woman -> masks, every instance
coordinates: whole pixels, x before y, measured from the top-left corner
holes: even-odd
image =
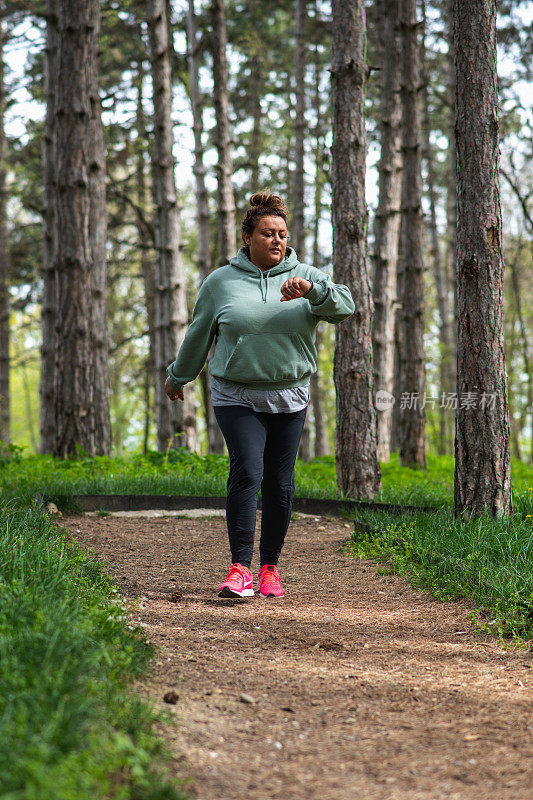
[[[226,442],[230,458],[230,469],[227,487],[226,516],[232,562],[226,579],[219,587],[220,597],[248,597],[254,594],[251,567],[259,488],[262,495],[259,590],[262,597],[283,597],[283,591],[277,566],[290,520],[294,487],[294,466],[309,400],[309,382],[311,374],[316,371],[316,326],[321,319],[337,323],[354,313],[354,304],[347,286],[337,285],[321,270],[299,263],[293,249],[287,247],[287,209],[279,196],[266,192],[253,194],[242,224],[243,246],[229,264],[213,271],[204,281],[200,289],[190,325],[175,361],[167,369],[166,393],[171,400],[183,399],[183,387],[200,373],[214,339],[215,347],[209,366],[214,412]]]

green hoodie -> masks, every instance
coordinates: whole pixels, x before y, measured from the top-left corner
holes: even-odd
[[[305,385],[316,370],[316,326],[322,319],[336,324],[354,313],[355,307],[349,290],[346,286],[334,284],[327,274],[318,269],[298,262],[294,250],[288,247],[285,257],[279,264],[263,272],[249,260],[243,247],[229,264],[211,272],[200,287],[192,319],[175,361],[167,368],[168,382],[174,389],[180,389],[199,374],[207,358],[211,345],[215,341],[214,353],[209,362],[209,373],[248,388],[279,389]],[[312,288],[306,297],[280,302],[282,284],[293,275],[313,281]]]

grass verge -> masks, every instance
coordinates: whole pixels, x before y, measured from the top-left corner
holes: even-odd
[[[484,516],[466,523],[456,520],[448,509],[441,509],[436,515],[416,514],[398,518],[379,512],[357,512],[356,519],[372,527],[373,532],[355,532],[348,548],[353,555],[387,562],[386,570],[409,577],[414,586],[429,588],[435,597],[442,600],[471,598],[474,602],[476,619],[481,626],[501,636],[527,638],[533,638],[533,493],[520,496],[515,513],[508,519],[499,522]]]
[[[49,519],[33,510],[12,510],[2,506],[0,530],[0,800],[182,800],[186,795],[165,775],[166,753],[154,730],[157,714],[144,702],[129,693],[128,683],[147,668],[153,651],[140,630],[128,627],[128,611],[124,600],[100,566],[53,526]]]
[[[12,498],[30,505],[38,492],[46,500],[55,502],[64,510],[74,510],[73,497],[80,494],[225,495],[229,467],[228,458],[222,455],[201,456],[183,449],[164,453],[130,454],[122,458],[97,457],[91,458],[81,453],[78,459],[62,460],[43,455],[23,457],[21,450],[11,445],[8,449],[0,450],[0,493],[4,500]],[[398,455],[394,453],[389,462],[381,464],[383,493],[382,502],[451,507],[453,502],[454,463],[452,457],[428,455],[428,470],[413,470],[400,465]],[[337,498],[335,459],[331,456],[324,456],[307,463],[297,460],[295,473],[296,497]],[[512,492],[520,494],[533,484],[533,467],[512,460]]]

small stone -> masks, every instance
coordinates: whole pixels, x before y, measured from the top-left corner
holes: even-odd
[[[283,746],[281,742],[277,741],[275,742],[274,743],[274,747],[281,750]]]
[[[325,526],[318,526],[317,529],[319,531],[324,531],[326,530]]]
[[[179,694],[174,690],[169,690],[164,694],[163,698],[164,702],[174,705],[176,704],[179,699]]]
[[[255,698],[249,694],[246,693],[242,693],[239,698],[240,702],[247,704],[255,704],[256,702]]]

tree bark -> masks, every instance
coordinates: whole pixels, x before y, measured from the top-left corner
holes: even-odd
[[[229,120],[229,104],[227,84],[227,63],[226,58],[227,38],[224,0],[212,0],[211,8],[213,29],[213,50],[214,101],[216,120],[216,141],[218,154],[217,173],[217,187],[219,231],[219,265],[227,264],[236,251],[235,205],[232,181],[233,169],[231,147],[231,136]]]
[[[58,29],[58,0],[47,0],[46,21],[46,43],[44,57],[44,88],[46,103],[46,111],[42,152],[43,184],[43,229],[42,262],[43,292],[41,318],[42,343],[41,348],[40,415],[40,450],[43,454],[52,452],[54,445],[55,413],[55,344],[57,304],[56,297],[55,246],[54,237],[56,229],[55,218],[55,165],[54,142],[55,98],[55,78],[57,67]]]
[[[423,60],[423,121],[424,155],[426,164],[427,190],[430,207],[430,216],[429,223],[437,299],[440,320],[439,327],[440,358],[439,367],[440,389],[448,394],[454,390],[455,370],[452,370],[453,354],[449,320],[448,291],[446,277],[441,258],[439,236],[437,225],[434,157],[430,139],[431,131],[429,108],[429,74],[425,44],[425,32],[426,22],[425,5],[423,2],[423,46],[422,50]],[[439,410],[440,416],[438,452],[442,455],[448,452],[451,445],[451,430],[448,421],[448,410],[442,403]]]
[[[334,372],[337,395],[337,421],[336,444],[337,480],[339,491],[354,497],[375,497],[381,491],[381,475],[377,458],[376,413],[373,402],[373,375],[371,333],[373,309],[367,265],[367,210],[365,196],[366,139],[364,109],[366,81],[366,33],[364,4],[362,0],[333,0],[333,42],[332,65],[333,115],[332,178],[333,208],[333,257],[335,282],[347,285],[354,296],[355,314],[336,327],[335,367]]]
[[[374,222],[374,259],[373,298],[375,309],[372,333],[373,340],[374,382],[375,390],[383,390],[393,395],[394,383],[394,337],[397,296],[397,266],[400,226],[400,206],[402,178],[400,81],[401,43],[399,25],[399,0],[392,0],[380,8],[380,18],[382,22],[381,37],[383,44],[383,59],[380,118],[379,122],[381,149],[378,167],[379,179],[379,199]],[[390,457],[393,407],[389,406],[377,412],[378,457],[380,461],[388,461]]]
[[[153,157],[154,190],[157,220],[156,225],[155,327],[156,346],[155,399],[158,449],[163,452],[168,447],[185,447],[191,450],[198,449],[194,402],[191,386],[185,393],[185,401],[170,402],[165,393],[166,368],[174,359],[185,335],[188,319],[185,278],[181,249],[181,240],[172,151],[173,142],[171,116],[172,93],[168,31],[165,0],[149,0],[148,23],[153,92],[154,122]]]
[[[97,181],[103,181],[102,157],[95,147],[93,137],[98,138],[99,101],[96,92],[97,59],[100,18],[99,4],[94,0],[61,0],[59,6],[54,143],[56,182],[55,203],[55,263],[57,295],[57,324],[55,371],[55,432],[53,452],[58,457],[76,456],[79,446],[91,455],[108,454],[110,439],[106,389],[108,376],[103,374],[102,353],[105,346],[105,288],[102,284],[102,270],[100,242],[103,226],[94,224],[97,204],[105,196]]]
[[[402,464],[414,468],[426,468],[425,442],[425,414],[422,401],[424,392],[424,368],[423,325],[424,321],[422,236],[423,226],[421,199],[421,131],[419,98],[421,89],[420,72],[420,51],[417,33],[416,0],[400,0],[400,21],[402,33],[402,144],[403,160],[401,248],[401,269],[400,348],[401,399],[409,398],[407,406],[403,408],[400,453]]]
[[[455,455],[455,516],[465,519],[482,512],[497,518],[509,515],[512,507],[510,473],[510,430],[505,359],[503,341],[503,264],[499,180],[498,115],[496,56],[496,0],[468,0],[455,4],[456,135],[458,179],[458,362],[457,391],[460,399],[468,392],[477,393],[474,407],[457,408]]]
[[[4,49],[6,38],[4,21],[0,18],[0,439],[6,446],[10,441],[10,401],[9,378],[10,369],[9,346],[10,339],[9,322],[9,259],[7,225],[6,157],[7,152],[4,122],[6,99],[4,72]]]

